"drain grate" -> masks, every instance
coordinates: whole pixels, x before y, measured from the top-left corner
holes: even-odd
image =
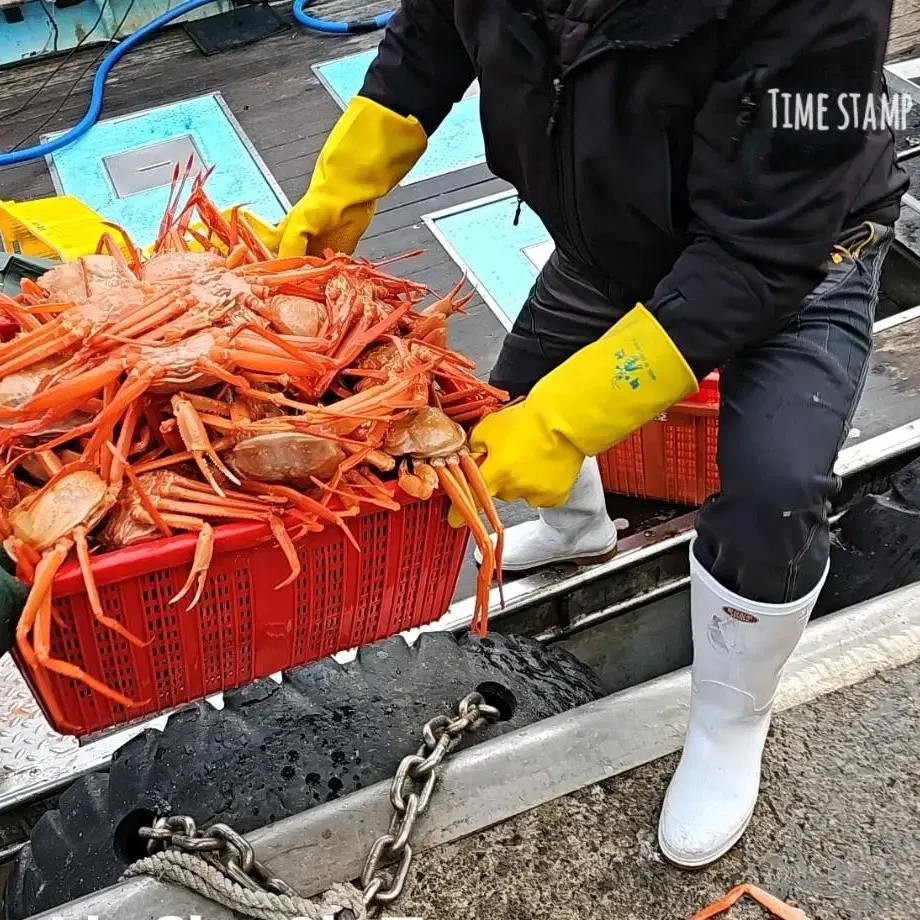
[[[118,197],[126,198],[144,191],[167,186],[171,183],[176,166],[183,172],[190,158],[193,162],[192,176],[205,168],[201,155],[192,135],[184,135],[150,145],[103,157],[105,169]]]

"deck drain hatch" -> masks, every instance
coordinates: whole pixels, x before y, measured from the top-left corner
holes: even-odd
[[[192,135],[184,135],[150,145],[103,157],[103,163],[118,197],[125,198],[148,190],[166,186],[171,183],[176,165],[184,172],[190,157],[193,161],[192,176],[205,168],[199,151]]]

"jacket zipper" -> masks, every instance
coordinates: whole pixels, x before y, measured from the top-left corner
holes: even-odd
[[[565,81],[572,72],[588,63],[617,49],[608,45],[597,48],[578,58],[566,68],[560,68],[557,57],[551,51],[549,44],[545,46],[553,68],[551,112],[546,125],[546,134],[549,139],[557,139],[554,149],[560,193],[560,214],[564,231],[571,241],[576,254],[582,262],[603,274],[602,268],[590,254],[588,245],[576,211],[573,207],[571,222],[568,215],[567,201],[574,201],[574,194],[570,197],[561,147],[556,134],[559,119],[564,113]],[[598,29],[616,12],[613,8],[594,25]],[[540,16],[545,41],[549,42],[549,34],[545,26],[545,20]],[[669,46],[678,44],[681,39],[677,38],[664,44]],[[520,198],[514,223],[517,224],[520,213]],[[569,144],[574,147],[574,138],[569,138]],[[574,150],[570,156],[574,162]]]
[[[557,75],[553,78],[552,85],[552,102],[551,113],[546,126],[546,135],[551,138],[554,134],[559,113],[562,103],[562,96],[564,88],[561,77]]]
[[[546,129],[547,137],[554,141],[554,153],[556,164],[560,198],[560,214],[564,231],[570,242],[575,254],[581,262],[603,275],[602,268],[591,254],[588,243],[578,217],[574,189],[569,187],[569,176],[572,170],[566,168],[568,161],[574,162],[574,128],[567,132],[563,129],[563,134],[567,134],[567,148],[563,151],[563,142],[557,132],[561,118],[567,116],[569,110],[564,106],[565,77],[581,62],[577,61],[565,70],[556,72],[552,81],[552,106]],[[572,127],[566,124],[564,128]]]

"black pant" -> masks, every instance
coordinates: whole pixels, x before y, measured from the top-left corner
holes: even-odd
[[[803,597],[818,583],[829,558],[828,510],[841,485],[832,468],[845,438],[863,386],[868,363],[882,265],[893,236],[893,228],[868,223],[843,235],[837,243],[847,251],[839,263],[829,259],[826,278],[805,300],[796,319],[770,340],[741,352],[721,369],[721,402],[718,456],[722,492],[708,499],[698,515],[696,556],[724,586],[747,599],[780,604]],[[491,376],[492,383],[516,396],[525,395],[538,380],[585,345],[597,339],[641,298],[629,292],[600,291],[556,250],[547,262],[501,351]]]

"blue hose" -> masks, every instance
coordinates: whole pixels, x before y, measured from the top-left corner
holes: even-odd
[[[84,136],[97,121],[102,110],[106,80],[114,66],[133,48],[159,29],[178,18],[215,0],[186,0],[177,7],[162,14],[140,28],[118,44],[103,60],[93,80],[90,104],[83,118],[73,128],[54,139],[30,148],[0,154],[0,167],[15,165],[44,157],[59,150]],[[313,0],[295,0],[293,10],[294,18],[304,26],[315,31],[334,34],[349,34],[372,31],[384,28],[393,14],[387,12],[371,19],[348,22],[326,21],[307,15],[304,8]]]
[[[315,31],[333,34],[351,34],[376,31],[385,27],[392,16],[392,12],[383,13],[369,19],[346,22],[338,22],[322,20],[308,15],[304,10],[313,0],[294,0],[292,11],[295,19],[304,26]]]

